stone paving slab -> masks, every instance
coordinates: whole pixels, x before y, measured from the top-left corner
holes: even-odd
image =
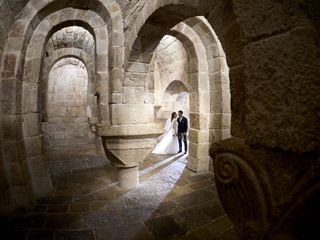
[[[8,224],[7,231],[17,235],[17,239],[56,239],[120,240],[135,239],[139,240],[158,239],[201,239],[236,240],[237,238],[230,221],[226,216],[218,198],[214,182],[213,173],[205,173],[197,174],[186,169],[187,156],[167,156],[151,154],[147,160],[140,165],[140,177],[141,181],[139,187],[131,190],[124,190],[117,186],[114,169],[102,168],[83,170],[66,175],[56,176],[54,180],[54,189],[51,194],[38,200],[38,204],[31,210],[13,218]]]
[[[54,240],[54,231],[46,230],[31,230],[28,235],[28,240]]]

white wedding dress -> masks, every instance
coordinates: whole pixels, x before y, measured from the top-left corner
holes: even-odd
[[[175,117],[171,123],[171,119],[172,118],[168,119],[165,125],[165,130],[166,132],[159,138],[161,139],[156,146],[152,153],[159,154],[176,154],[178,151],[179,147],[177,135],[177,127],[178,123],[176,118]]]

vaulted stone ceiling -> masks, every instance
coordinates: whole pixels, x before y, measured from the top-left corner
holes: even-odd
[[[83,50],[93,57],[94,56],[95,42],[93,37],[90,32],[89,32],[85,29],[81,27],[75,26],[70,26],[72,27],[67,27],[60,30],[54,33],[49,40],[46,49],[49,54],[53,51],[56,50],[64,48],[78,48]]]
[[[7,7],[11,10],[11,14],[12,13],[15,15],[20,12],[23,8],[28,2],[28,0],[12,0],[8,1],[0,0],[0,6],[5,5],[3,4],[7,4]],[[7,14],[9,14],[8,12]]]

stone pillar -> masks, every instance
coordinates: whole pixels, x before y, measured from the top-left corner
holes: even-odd
[[[119,167],[118,170],[118,176],[119,186],[122,188],[127,189],[131,189],[137,187],[139,184],[139,171],[137,166],[129,168]]]
[[[102,141],[105,152],[108,158],[111,162],[113,166],[117,167],[118,171],[118,176],[119,186],[126,189],[135,188],[139,183],[138,165],[148,156],[155,146],[157,137],[161,135],[163,131],[161,125],[155,124],[142,124],[132,125],[128,124],[126,125],[104,126],[98,126],[98,135],[102,137]]]
[[[208,114],[204,114],[192,112],[191,111],[190,115],[189,144],[189,157],[187,166],[189,170],[196,172],[204,172],[209,170],[209,164],[210,160],[209,151],[209,130],[208,132],[210,115]]]

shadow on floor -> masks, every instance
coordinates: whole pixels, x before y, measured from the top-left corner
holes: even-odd
[[[200,239],[237,240],[232,224],[225,214],[218,198],[212,173],[196,174],[185,168],[187,161],[187,155],[156,155],[152,154],[140,165],[140,187],[129,191],[118,188],[115,169],[110,166],[99,168],[76,171],[70,174],[54,177],[54,191],[46,197],[39,199],[37,205],[31,210],[18,213],[13,218],[6,222],[6,232],[11,239],[44,239],[109,240],[119,239],[123,240],[136,239]]]

